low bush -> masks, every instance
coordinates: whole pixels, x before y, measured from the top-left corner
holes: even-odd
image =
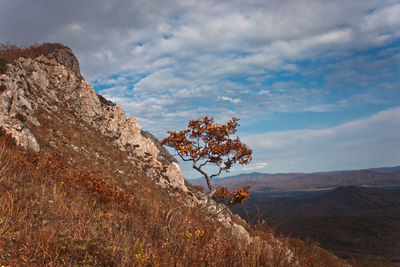
[[[28,58],[35,58],[41,55],[47,55],[53,52],[57,49],[65,47],[65,46],[59,43],[51,43],[35,44],[30,46],[24,47],[20,47],[14,44],[8,43],[0,43],[0,72],[3,68],[3,72],[5,69],[5,65],[14,61],[21,57]]]
[[[4,57],[0,57],[0,73],[4,73],[6,70],[6,66],[7,62],[5,58]]]

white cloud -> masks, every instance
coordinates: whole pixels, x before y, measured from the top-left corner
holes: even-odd
[[[221,100],[226,101],[232,102],[233,104],[237,104],[241,102],[241,100],[237,98],[232,98],[223,96],[222,98],[221,96]]]
[[[254,157],[261,161],[270,162],[273,168],[263,170],[271,172],[278,171],[308,171],[342,169],[351,169],[375,167],[386,165],[400,165],[400,107],[391,109],[385,110],[367,118],[349,122],[335,127],[322,129],[308,129],[274,132],[248,136],[242,139],[251,147],[254,148],[255,153]]]
[[[376,33],[384,30],[398,27],[400,24],[400,5],[399,3],[392,5],[379,9],[378,9],[364,17],[363,21],[360,25],[361,31],[371,33]]]
[[[268,162],[253,162],[248,165],[246,165],[240,168],[241,167],[239,167],[242,172],[256,171],[260,171],[260,170],[264,171],[269,165]]]

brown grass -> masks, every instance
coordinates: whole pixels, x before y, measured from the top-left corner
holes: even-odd
[[[159,189],[138,170],[132,169],[129,178],[138,182],[134,185],[126,183],[127,179],[120,179],[110,176],[99,176],[98,172],[106,175],[107,170],[88,172],[83,162],[71,163],[63,155],[44,152],[36,153],[25,151],[11,143],[8,137],[2,136],[0,141],[5,144],[1,160],[3,167],[3,162],[9,161],[7,176],[3,175],[0,184],[0,265],[77,265],[102,266],[291,266],[283,249],[277,246],[270,249],[262,244],[273,238],[273,232],[266,226],[254,228],[251,233],[260,237],[259,241],[247,245],[239,242],[225,229],[207,217],[197,209],[183,206]],[[302,266],[338,266],[338,262],[309,246],[302,244],[292,245],[288,239],[283,239],[282,246],[291,247]]]
[[[57,49],[65,47],[65,46],[59,43],[51,43],[35,44],[30,46],[24,47],[20,47],[14,44],[8,43],[0,43],[0,74],[6,71],[5,65],[11,63],[12,63],[16,60],[21,57],[28,58],[35,58],[41,55],[47,55],[51,53]]]

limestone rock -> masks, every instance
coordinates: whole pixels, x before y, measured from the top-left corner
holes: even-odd
[[[45,54],[34,59],[26,58],[20,58],[15,63],[7,65],[7,72],[0,77],[0,126],[13,136],[17,143],[38,152],[40,147],[25,121],[29,121],[32,124],[37,126],[41,123],[34,117],[34,113],[39,107],[52,114],[64,111],[60,107],[65,104],[69,110],[88,124],[99,130],[104,135],[111,138],[115,145],[121,149],[129,152],[132,156],[145,158],[151,168],[147,174],[164,187],[172,187],[184,192],[188,191],[185,185],[183,176],[176,162],[166,149],[162,147],[154,136],[142,130],[134,117],[127,118],[121,107],[96,94],[91,85],[83,79],[80,73],[79,64],[71,49],[62,45],[55,44],[47,47]]]
[[[31,132],[27,126],[27,125],[16,119],[14,119],[4,116],[0,116],[0,124],[2,128],[6,134],[9,134],[15,139],[16,143],[22,146],[26,149],[30,149],[36,152],[40,152],[40,147],[35,137]]]
[[[169,153],[167,149],[160,144],[159,140],[150,133],[142,130],[141,133],[145,138],[150,139],[159,151],[160,152],[158,158],[158,160],[164,164],[168,164],[173,163],[173,162],[178,163],[178,162],[175,157],[174,157]]]
[[[58,63],[62,64],[69,69],[73,71],[77,78],[82,79],[82,76],[81,76],[79,63],[77,59],[70,48],[59,44],[58,47],[56,45],[55,49],[47,54],[46,57],[52,59],[56,60]]]

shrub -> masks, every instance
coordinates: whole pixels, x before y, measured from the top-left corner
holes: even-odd
[[[6,70],[6,65],[7,63],[5,58],[4,57],[0,57],[0,73],[4,73]]]
[[[228,172],[233,164],[237,163],[242,164],[248,164],[251,160],[252,150],[248,148],[245,144],[240,141],[239,136],[235,139],[230,137],[236,133],[238,125],[238,118],[233,118],[226,124],[217,125],[212,117],[205,116],[204,118],[199,118],[195,120],[191,120],[188,125],[188,129],[178,132],[169,131],[169,136],[161,141],[161,145],[166,145],[176,150],[178,154],[183,161],[192,161],[194,169],[201,173],[205,178],[210,192],[208,197],[212,197],[216,193],[211,184],[210,180],[219,175],[224,171]],[[210,165],[216,167],[215,173],[210,175],[203,169]],[[243,190],[247,191],[245,187]]]
[[[2,68],[1,67],[3,63],[3,67],[3,72],[6,64],[11,63],[21,57],[28,58],[35,58],[41,55],[47,55],[51,53],[60,48],[66,47],[59,43],[50,43],[36,44],[26,47],[18,47],[17,45],[9,43],[2,44],[0,43],[0,73]],[[1,58],[4,60],[1,64]]]

